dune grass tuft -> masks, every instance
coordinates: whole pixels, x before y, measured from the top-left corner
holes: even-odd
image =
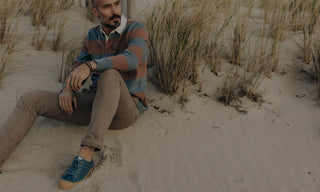
[[[54,17],[52,25],[54,26],[53,31],[53,50],[56,51],[60,50],[62,47],[64,32],[66,21],[66,17],[65,13],[57,13],[52,17]]]
[[[15,0],[17,1],[11,0],[1,0],[0,3],[0,44],[2,44],[7,40],[6,35],[12,35],[10,34],[9,34],[13,24],[14,26],[16,23],[15,21],[17,17],[24,15],[28,10],[29,6],[28,2],[24,2],[23,0]]]
[[[248,24],[248,17],[241,17],[237,19],[236,27],[235,25],[233,33],[232,53],[231,63],[235,65],[241,65],[242,61],[242,55],[243,49],[244,49],[246,44],[246,40]]]
[[[32,0],[31,9],[31,17],[32,23],[34,27],[34,31],[32,41],[32,45],[36,47],[36,49],[41,50],[43,49],[44,43],[50,30],[54,30],[53,45],[53,50],[60,50],[63,37],[63,33],[66,21],[65,14],[63,11],[68,10],[73,7],[75,1],[71,0],[48,0],[44,1],[40,0]]]
[[[9,0],[2,0],[0,3],[0,87],[1,89],[1,84],[4,73],[8,66],[8,61],[12,55],[16,52],[16,47],[20,39],[23,34],[23,29],[21,29],[25,26],[21,23],[20,16],[24,15],[28,10],[29,6],[28,2],[24,2],[23,0],[15,0],[17,1]]]
[[[317,26],[318,29],[315,31],[313,40],[312,49],[312,60],[314,71],[314,76],[317,83],[318,100],[318,104],[320,104],[320,32],[319,28],[320,26]]]
[[[254,46],[248,46],[249,51],[248,55],[243,62],[245,63],[242,67],[238,65],[233,65],[225,78],[223,86],[220,90],[219,88],[216,96],[217,100],[227,105],[231,105],[237,107],[239,106],[240,99],[243,97],[246,97],[255,102],[261,101],[261,94],[258,89],[262,82],[267,76],[270,66],[272,66],[272,44],[263,29],[262,29],[258,36],[249,43]]]
[[[304,16],[303,35],[303,58],[306,64],[308,64],[311,62],[312,56],[312,36],[315,31],[315,26],[316,26],[320,16],[320,2],[316,0],[310,0],[305,4],[307,4],[305,9]]]
[[[40,0],[32,0],[31,9],[31,17],[32,23],[34,27],[34,31],[32,41],[32,45],[36,47],[39,51],[43,49],[44,40],[45,41],[47,37],[47,35],[52,26],[52,23],[48,23],[48,19],[50,15],[54,12],[56,0],[48,0],[44,1]]]
[[[0,47],[0,55],[1,53],[0,60],[0,89],[1,87],[1,82],[4,75],[4,73],[7,67],[9,58],[16,52],[16,50],[15,48],[19,38],[16,37],[17,28],[15,28],[10,31],[11,35],[7,35],[7,37]]]
[[[95,17],[96,16],[92,13],[91,9],[92,11],[93,6],[91,0],[86,0],[85,3],[86,1],[87,16],[87,17],[90,21],[94,21]]]
[[[288,11],[290,15],[291,19],[291,30],[296,31],[301,31],[302,35],[301,42],[297,43],[300,47],[302,50],[302,58],[305,63],[308,64],[311,62],[312,56],[312,38],[313,34],[315,31],[315,27],[319,21],[320,13],[320,1],[316,0],[290,0],[289,2]]]
[[[65,48],[63,51],[62,60],[59,70],[58,76],[59,82],[65,82],[66,78],[71,71],[72,67],[72,66],[75,62],[77,57],[80,52],[82,44],[82,42],[80,43],[74,43],[74,45],[70,47]]]
[[[208,38],[209,34],[213,26],[212,21],[214,17],[211,11],[211,7],[210,3],[202,1],[197,1],[198,3],[194,1],[186,2],[182,0],[172,0],[154,7],[151,13],[146,18],[146,26],[149,33],[149,39],[150,59],[151,65],[155,66],[156,76],[159,81],[160,86],[163,92],[167,94],[172,94],[176,93],[179,87],[183,85],[188,85],[184,82],[189,80],[194,83],[197,82],[198,68],[198,64],[205,59],[205,52],[203,48],[205,44],[204,39]]]

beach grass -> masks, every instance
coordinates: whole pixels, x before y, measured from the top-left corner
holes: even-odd
[[[32,39],[32,45],[36,47],[39,50],[43,50],[44,43],[50,30],[54,30],[53,39],[53,47],[52,45],[53,50],[58,50],[61,48],[61,44],[63,39],[63,34],[65,26],[66,20],[64,11],[68,10],[72,8],[74,4],[74,2],[70,0],[49,0],[45,1],[39,0],[32,0],[31,7],[31,17],[32,23],[34,27],[34,31]]]
[[[63,43],[64,33],[66,22],[66,16],[64,12],[60,13],[56,13],[54,16],[53,25],[54,26],[53,31],[53,47],[52,47],[54,51],[58,51],[59,50],[63,47]]]
[[[153,9],[146,11],[146,19],[145,23],[149,36],[149,65],[154,67],[156,80],[163,93],[170,95],[181,93],[180,101],[184,104],[187,100],[187,93],[189,86],[199,83],[199,65],[204,64],[209,65],[214,75],[224,69],[224,83],[217,93],[217,99],[227,105],[229,105],[245,96],[256,102],[261,96],[259,88],[264,79],[272,77],[273,73],[278,73],[279,66],[280,49],[290,31],[300,35],[301,39],[299,43],[304,62],[308,64],[313,62],[316,79],[318,79],[318,36],[316,32],[319,27],[320,2],[316,0],[262,0],[258,1],[248,0],[235,1],[231,0],[226,1],[218,0],[207,1],[195,0],[172,0],[160,2]],[[43,50],[46,40],[52,39],[52,49],[56,51],[63,50],[63,60],[59,70],[59,81],[63,81],[68,73],[81,46],[77,44],[77,47],[66,47],[64,33],[67,20],[66,11],[75,6],[75,2],[71,0],[26,0],[22,7],[17,5],[10,0],[2,0],[0,10],[0,41],[2,54],[1,59],[1,66],[4,70],[9,57],[13,54],[16,45],[14,38],[16,34],[12,19],[21,15],[30,16],[34,30],[32,42],[36,49]],[[254,25],[260,29],[250,30],[250,24],[258,21],[251,15],[253,8],[260,10],[262,23]],[[92,5],[90,0],[86,0],[87,16],[91,21],[94,17],[91,12]],[[53,37],[46,38],[49,34]]]
[[[4,73],[8,66],[8,61],[12,55],[16,52],[16,48],[23,34],[23,30],[22,29],[24,26],[20,19],[21,16],[25,15],[28,10],[28,6],[29,6],[28,2],[24,2],[23,0],[19,0],[15,1],[11,0],[2,0],[0,3],[0,89],[1,87],[1,83],[4,76]]]
[[[75,43],[70,47],[65,48],[63,51],[61,64],[60,64],[58,76],[59,82],[63,83],[66,79],[70,72],[71,72],[72,66],[75,62],[77,57],[80,52],[82,44],[82,42],[80,43]]]
[[[223,87],[219,88],[216,94],[217,100],[227,105],[238,107],[242,97],[246,97],[255,102],[262,101],[261,97],[263,97],[259,91],[259,87],[264,79],[267,77],[269,68],[272,63],[270,60],[272,57],[272,45],[271,41],[266,33],[262,29],[258,36],[254,38],[248,47],[248,54],[243,61],[243,65],[233,65],[225,77]]]
[[[167,94],[175,94],[180,86],[184,90],[187,85],[186,81],[197,82],[198,70],[199,63],[205,59],[205,52],[203,48],[208,37],[211,31],[213,26],[212,22],[215,16],[212,13],[211,6],[208,6],[208,2],[199,1],[199,2],[192,1],[188,2],[181,0],[173,0],[155,6],[151,13],[146,16],[146,26],[149,34],[150,64],[156,68],[155,72],[162,91]]]
[[[317,89],[318,95],[317,94],[318,100],[318,104],[320,104],[320,68],[320,32],[319,28],[320,26],[318,25],[313,37],[312,50],[312,61],[314,72],[314,78],[316,81],[317,85]]]
[[[87,17],[90,21],[94,21],[95,19],[95,15],[93,14],[91,10],[92,10],[93,6],[91,0],[86,0],[86,5],[87,13]]]
[[[312,54],[312,36],[314,33],[316,28],[315,28],[318,22],[320,13],[320,2],[316,0],[309,0],[306,4],[306,5],[304,9],[304,16],[303,35],[303,58],[306,64],[308,64],[311,62]]]
[[[265,78],[271,78],[273,72],[277,72],[278,66],[281,42],[284,40],[286,34],[290,28],[290,24],[287,19],[289,18],[287,4],[283,2],[280,3],[275,1],[261,1],[263,5],[262,7],[265,14],[263,16],[264,23],[260,27],[262,28],[256,33],[252,34],[252,32],[248,38],[249,33],[247,29],[248,27],[248,20],[252,19],[250,16],[251,11],[249,6],[247,17],[242,17],[238,18],[234,28],[233,39],[231,50],[232,55],[231,60],[232,66],[225,77],[223,86],[217,90],[216,98],[221,102],[227,105],[238,107],[242,97],[246,97],[255,102],[259,102],[262,101],[262,95],[259,88]],[[245,39],[252,39],[249,41]],[[247,53],[244,56],[243,53]]]

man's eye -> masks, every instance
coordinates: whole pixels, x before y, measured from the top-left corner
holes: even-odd
[[[107,8],[111,7],[111,5],[103,5],[103,8]]]
[[[116,6],[120,5],[120,1],[119,1],[115,3]]]

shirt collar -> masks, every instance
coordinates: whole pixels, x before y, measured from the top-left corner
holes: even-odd
[[[115,29],[116,30],[111,31],[110,35],[111,34],[116,32],[120,34],[124,31],[124,30],[126,26],[127,20],[126,18],[122,13],[120,26]],[[101,33],[105,35],[106,36],[107,36],[103,30],[101,25],[100,24],[100,29]]]

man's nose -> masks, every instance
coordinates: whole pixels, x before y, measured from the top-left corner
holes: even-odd
[[[115,6],[112,6],[111,9],[111,13],[114,14],[115,12]]]

